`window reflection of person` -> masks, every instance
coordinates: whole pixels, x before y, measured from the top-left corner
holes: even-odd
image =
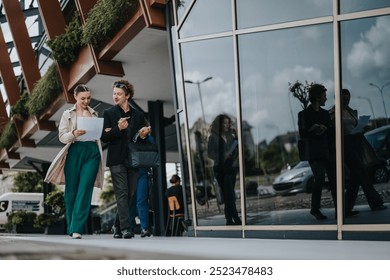
[[[224,114],[219,114],[213,121],[210,127],[210,135],[208,141],[208,157],[214,161],[213,171],[217,181],[222,191],[225,205],[224,210],[226,221],[226,225],[241,225],[241,219],[239,218],[235,202],[236,198],[235,193],[235,185],[238,168],[237,163],[237,158],[238,152],[236,135],[234,130],[231,126],[231,121],[230,117]]]
[[[322,191],[325,183],[325,172],[328,176],[334,204],[336,206],[335,191],[335,179],[334,144],[334,136],[333,127],[329,112],[321,107],[323,107],[327,99],[326,94],[327,89],[323,85],[317,84],[313,84],[309,89],[309,98],[310,104],[305,110],[298,112],[298,124],[300,137],[306,139],[307,143],[307,150],[308,160],[312,170],[315,182],[312,190],[311,203],[311,209],[310,213],[318,220],[323,220],[328,218],[320,212]]]
[[[346,166],[349,172],[348,184],[345,196],[345,216],[353,216],[359,213],[359,211],[353,209],[358,194],[359,186],[361,186],[366,197],[369,205],[372,210],[383,210],[387,208],[383,203],[382,199],[372,184],[368,170],[370,165],[366,165],[367,160],[364,159],[364,156],[369,156],[368,161],[376,159],[376,156],[374,151],[364,137],[363,132],[355,133],[354,130],[358,123],[358,114],[357,110],[352,109],[349,105],[351,97],[351,92],[347,89],[342,89],[341,95],[342,101],[342,116],[344,140],[344,158]],[[330,109],[330,114],[334,120],[334,109]]]

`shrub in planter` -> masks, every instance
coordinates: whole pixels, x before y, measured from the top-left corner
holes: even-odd
[[[81,41],[85,44],[89,44],[98,49],[102,46],[102,44],[111,40],[122,27],[127,20],[132,16],[132,12],[138,7],[138,0],[98,0],[95,6],[90,11],[87,16],[86,22],[83,27]]]
[[[23,93],[21,97],[14,106],[11,106],[11,116],[15,117],[16,116],[21,119],[23,120],[28,118],[29,117],[29,113],[27,107],[26,109],[26,104],[29,98],[29,95],[27,91]]]
[[[15,123],[13,123],[9,121],[5,126],[1,132],[0,141],[0,149],[5,148],[7,149],[11,147],[18,139],[16,128],[14,124]]]
[[[59,95],[62,91],[62,86],[60,78],[55,64],[53,63],[49,68],[45,74],[35,85],[30,97],[26,103],[26,106],[30,115],[38,115],[44,112],[49,106]]]
[[[47,40],[47,44],[52,51],[52,54],[55,60],[61,65],[67,65],[76,60],[78,56],[79,51],[82,46],[81,39],[82,30],[78,15],[76,13],[73,18],[66,28],[64,33],[58,36],[51,40]]]
[[[65,212],[65,208],[64,193],[58,190],[59,191],[53,191],[48,194],[44,202],[44,204],[48,206],[52,209],[52,213],[48,214],[44,213],[37,216],[34,221],[34,227],[40,227],[45,228],[45,233],[55,233],[62,234],[66,232],[65,215],[64,217]],[[54,231],[53,228],[57,228]]]
[[[34,227],[34,220],[36,219],[37,215],[37,214],[33,212],[20,211],[16,211],[11,213],[8,217],[7,223],[5,224],[5,228],[8,232],[25,233],[41,233],[43,232],[43,228],[38,228]]]

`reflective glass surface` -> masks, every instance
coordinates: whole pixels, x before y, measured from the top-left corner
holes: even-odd
[[[239,37],[240,78],[242,102],[243,134],[245,173],[247,224],[251,225],[288,224],[309,224],[316,223],[315,218],[310,215],[311,195],[314,181],[310,166],[307,162],[301,162],[298,155],[298,115],[304,104],[289,91],[289,87],[297,81],[304,85],[308,83],[322,83],[327,89],[327,95],[328,99],[323,108],[328,109],[334,105],[334,99],[332,29],[331,24],[320,25],[244,35]],[[323,212],[329,218],[324,223],[335,223],[334,215],[335,211],[331,196],[325,185],[322,192],[321,205]]]
[[[378,214],[377,210],[386,211],[381,205],[390,201],[389,191],[390,185],[389,180],[390,160],[390,123],[389,118],[390,106],[390,55],[389,51],[390,47],[390,16],[384,16],[341,22],[341,29],[342,87],[350,92],[342,94],[345,107],[343,111],[344,159],[344,187],[346,191],[346,207],[345,212],[350,215],[345,219],[345,223],[390,223],[390,217],[383,221],[383,215]],[[368,125],[360,129],[354,129],[359,122],[359,118],[365,116],[369,117]],[[361,212],[353,216],[352,210]],[[364,139],[368,139],[368,144]]]
[[[321,0],[317,1],[307,0],[291,0],[287,1],[283,0],[237,0],[237,19],[239,28],[245,28],[265,25],[270,24],[281,23],[318,17],[332,15],[332,0]]]
[[[211,125],[218,115],[225,114],[232,120],[228,133],[236,129],[236,117],[237,105],[234,78],[233,42],[232,38],[220,38],[222,39],[205,40],[182,44],[182,51],[185,87],[185,100],[187,108],[191,155],[194,191],[194,195],[196,202],[196,210],[199,226],[213,225],[224,225],[228,222],[224,212],[234,211],[236,216],[240,210],[239,191],[239,181],[237,159],[237,142],[234,146],[230,133],[226,143],[223,135],[215,141],[209,140],[212,133]],[[224,157],[224,147],[226,152],[231,148],[230,154],[234,153],[235,157],[228,158],[232,167],[229,171],[221,175],[228,175],[229,179],[219,177],[221,164],[216,164],[228,159]],[[225,158],[220,160],[219,156]]]
[[[232,21],[231,0],[215,0],[211,1],[201,0],[196,1],[184,23],[179,33],[181,38],[196,36],[221,32],[232,31]]]
[[[340,0],[340,12],[343,13],[349,13],[362,11],[367,10],[377,9],[381,8],[390,7],[390,1],[386,0],[369,0],[371,1],[363,0]]]

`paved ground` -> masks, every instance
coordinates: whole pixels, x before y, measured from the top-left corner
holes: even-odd
[[[122,240],[113,239],[109,234],[95,235],[86,235],[80,240],[73,240],[67,236],[60,235],[28,234],[22,235],[0,234],[0,259],[7,260],[17,259],[22,260],[65,260],[119,260],[126,259],[149,260],[153,259],[166,260],[176,259],[191,260],[213,259],[270,260],[390,260],[390,241],[341,241],[319,240],[286,240],[264,239],[210,238],[174,237],[152,237],[143,239],[138,236],[130,240],[120,239]]]

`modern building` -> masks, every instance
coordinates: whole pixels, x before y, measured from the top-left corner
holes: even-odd
[[[368,131],[389,124],[388,109],[390,86],[390,3],[386,0],[327,0],[317,1],[295,0],[212,0],[171,1],[157,0],[107,0],[29,1],[3,0],[1,5],[0,68],[1,79],[0,122],[0,167],[3,173],[9,170],[37,170],[43,172],[61,147],[57,139],[57,127],[61,114],[73,101],[72,90],[79,83],[85,83],[92,90],[94,107],[99,113],[112,104],[111,87],[113,81],[124,77],[135,85],[134,105],[146,112],[149,118],[162,155],[163,162],[180,163],[184,186],[190,194],[186,214],[192,222],[189,233],[195,236],[223,236],[251,238],[374,239],[390,240],[390,185],[387,174],[389,163],[365,170],[387,207],[373,212],[360,188],[355,206],[360,213],[355,216],[344,216],[344,191],[350,178],[361,174],[348,174],[344,162],[343,127],[341,119],[341,88],[348,88],[352,94],[350,106],[361,115],[370,115]],[[337,204],[333,204],[329,190],[322,191],[322,212],[327,216],[327,220],[316,220],[310,213],[311,193],[301,192],[288,196],[275,195],[272,185],[273,179],[299,162],[297,145],[298,139],[297,114],[302,110],[305,90],[310,83],[322,83],[327,89],[327,100],[324,109],[335,107],[335,133],[337,188]],[[233,121],[233,126],[238,138],[238,172],[235,185],[236,207],[243,222],[238,225],[226,225],[222,191],[215,177],[212,160],[208,156],[209,126],[218,114],[227,114]],[[166,170],[163,164],[155,174],[154,198],[155,234],[162,234],[165,222],[166,204],[163,193],[166,187]],[[306,174],[297,172],[295,177],[286,183],[286,188],[296,188]],[[303,100],[291,91],[298,84]],[[51,92],[54,96],[45,97],[38,94]],[[16,108],[29,108],[24,115]],[[27,105],[21,105],[23,97],[28,98]],[[58,85],[52,82],[58,73]]]

